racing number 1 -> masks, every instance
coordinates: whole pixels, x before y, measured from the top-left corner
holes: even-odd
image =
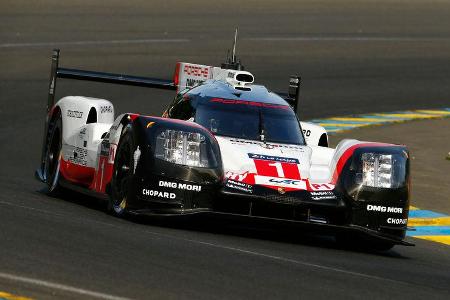
[[[267,164],[270,166],[274,166],[275,167],[277,171],[278,177],[282,178],[286,177],[285,176],[282,164],[279,162],[273,162],[275,163],[271,163]]]
[[[301,179],[297,163],[276,162],[264,160],[259,160],[255,159],[254,161],[256,169],[258,175],[273,177],[281,178],[285,178],[299,180]]]

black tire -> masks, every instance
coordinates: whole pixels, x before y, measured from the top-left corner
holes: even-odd
[[[110,186],[110,191],[107,209],[109,213],[118,217],[125,217],[127,213],[129,198],[134,197],[134,193],[132,185],[134,166],[134,160],[133,155],[136,148],[131,125],[128,125],[124,130],[120,139],[118,147],[116,152],[113,170],[113,174]]]
[[[47,139],[47,148],[45,156],[44,173],[47,185],[47,192],[52,195],[56,195],[63,191],[59,183],[59,175],[60,159],[62,144],[62,120],[60,112],[57,112],[53,118],[49,125]]]

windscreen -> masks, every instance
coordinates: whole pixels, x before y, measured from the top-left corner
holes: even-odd
[[[245,139],[279,143],[296,144],[305,144],[298,121],[290,106],[269,104],[257,102],[221,99],[213,98],[212,100],[198,105],[195,117],[195,122],[205,127],[215,134],[221,136],[225,136]]]

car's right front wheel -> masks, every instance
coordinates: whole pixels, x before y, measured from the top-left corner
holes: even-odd
[[[113,174],[110,189],[110,194],[108,204],[108,212],[119,217],[124,217],[126,214],[130,197],[133,197],[132,182],[134,172],[134,160],[133,156],[135,149],[135,144],[131,125],[128,125],[124,130],[120,139],[116,152],[113,170]]]

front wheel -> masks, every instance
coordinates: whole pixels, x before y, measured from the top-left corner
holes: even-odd
[[[118,217],[123,217],[126,215],[129,201],[133,196],[132,181],[134,173],[134,161],[133,156],[135,148],[135,144],[131,125],[128,125],[123,132],[116,152],[111,183],[111,190],[108,203],[108,212]]]

